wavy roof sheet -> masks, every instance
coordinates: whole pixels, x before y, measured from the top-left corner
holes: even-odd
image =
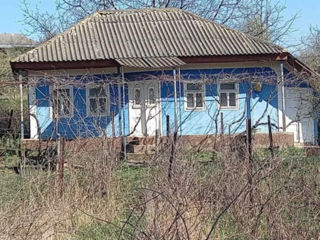
[[[218,56],[239,55],[270,54],[279,54],[287,51],[280,47],[271,43],[252,37],[240,32],[230,29],[211,21],[206,20],[186,11],[175,9],[142,9],[140,10],[106,11],[98,12],[80,22],[74,26],[32,50],[16,58],[13,62],[53,62],[99,60],[114,59],[129,59],[139,61],[143,58],[147,58],[154,59],[164,57]]]

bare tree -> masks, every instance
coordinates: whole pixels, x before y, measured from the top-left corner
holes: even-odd
[[[301,60],[305,62],[308,66],[312,68],[319,73],[320,69],[320,28],[316,27],[310,27],[310,32],[306,39],[303,39],[304,45],[304,49],[301,50],[299,55],[300,55]]]
[[[29,0],[23,0],[22,5],[22,9],[24,16],[24,21],[29,33],[38,35],[42,39],[48,39],[89,15],[101,10],[117,10],[128,9],[151,8],[177,8],[192,12],[202,17],[216,22],[245,32],[254,36],[278,43],[283,43],[286,36],[292,31],[294,22],[297,16],[296,14],[286,20],[283,14],[286,8],[284,4],[279,2],[273,3],[268,0],[134,0],[130,1],[118,0],[58,0],[56,4],[56,10],[52,13],[42,11],[36,6],[32,8],[30,4]]]
[[[294,13],[291,18],[286,19],[284,16],[284,12],[286,9],[285,5],[279,1],[273,3],[269,0],[248,0],[246,4],[248,7],[243,14],[243,20],[238,27],[242,31],[256,37],[261,38],[273,42],[282,44],[287,45],[284,41],[287,36],[293,31],[293,24],[297,17],[297,13]]]

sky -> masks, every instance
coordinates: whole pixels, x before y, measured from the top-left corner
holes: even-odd
[[[281,1],[285,4],[287,8],[284,13],[285,14],[284,18],[289,18],[296,13],[298,13],[298,17],[293,27],[295,31],[289,35],[292,43],[300,40],[304,36],[308,34],[310,25],[316,26],[320,26],[320,19],[319,15],[320,11],[320,0],[271,0],[274,1]],[[7,33],[25,33],[25,28],[22,21],[23,19],[23,15],[21,9],[21,4],[22,0],[0,0],[0,33],[6,32]],[[54,0],[26,0],[32,3],[40,3],[40,8],[45,9],[49,11],[54,8]]]

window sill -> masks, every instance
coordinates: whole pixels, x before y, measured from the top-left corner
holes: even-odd
[[[185,108],[185,111],[205,111],[205,107],[200,107],[202,108]]]
[[[236,110],[240,110],[239,109],[238,107],[220,107],[220,110],[232,110],[230,111],[234,110],[232,111]]]

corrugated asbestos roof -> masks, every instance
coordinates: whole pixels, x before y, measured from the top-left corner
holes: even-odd
[[[178,63],[177,57],[202,56],[252,55],[257,54],[278,54],[287,51],[279,46],[260,40],[210,21],[206,20],[186,11],[175,9],[143,9],[139,10],[107,11],[98,12],[80,22],[74,26],[32,50],[16,58],[13,62],[53,62],[99,60],[114,59],[123,65],[136,66],[165,66],[169,64],[183,64],[183,62]]]

